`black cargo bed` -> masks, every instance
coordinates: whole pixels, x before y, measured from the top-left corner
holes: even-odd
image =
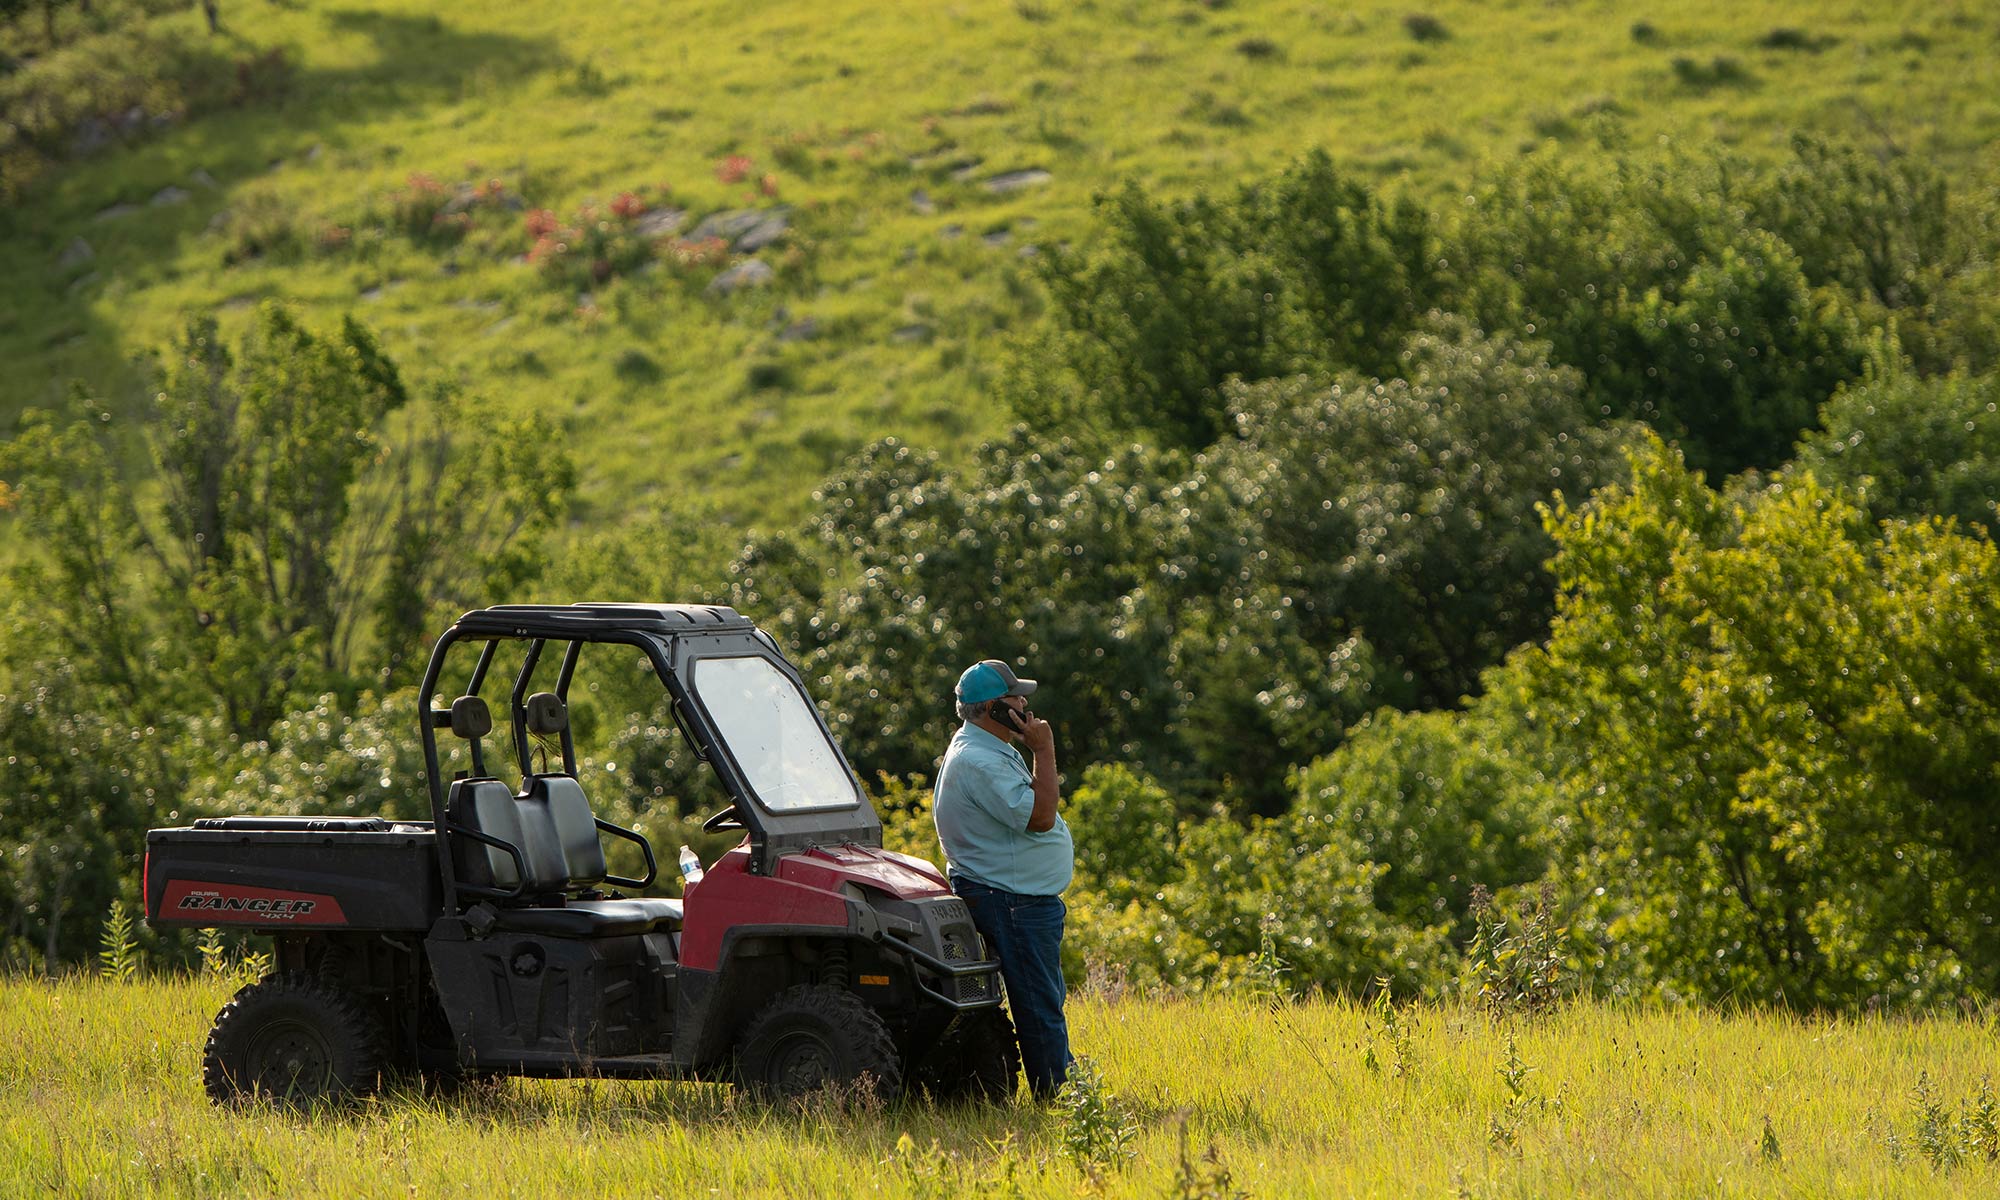
[[[289,928],[427,931],[443,908],[434,832],[428,822],[391,823],[375,818],[303,817],[230,817],[197,821],[193,827],[151,830],[148,835],[145,883],[147,920],[165,928],[219,926],[281,932]]]

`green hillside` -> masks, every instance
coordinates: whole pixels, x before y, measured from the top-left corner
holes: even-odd
[[[928,847],[927,792],[961,664],[992,655],[1043,675],[1037,710],[1059,729],[1079,861],[1073,964],[1119,962],[1143,985],[1239,988],[1275,952],[1308,989],[1453,995],[1468,942],[1504,943],[1511,921],[1564,941],[1564,977],[1606,994],[1822,1009],[1935,1008],[2000,992],[2000,547],[2000,103],[1991,84],[2000,16],[1986,8],[1491,6],[1335,10],[1249,2],[983,7],[320,8],[227,1],[216,33],[177,0],[0,0],[0,355],[0,757],[0,961],[55,969],[86,954],[111,903],[138,895],[140,831],[215,812],[366,813],[421,791],[407,726],[419,664],[449,616],[500,599],[695,595],[749,612],[795,664],[861,781]],[[671,846],[714,796],[652,683],[619,675],[576,703],[578,772],[606,812]]]
[[[1810,6],[1780,3],[1327,5],[1257,0],[1163,3],[546,5],[504,0],[466,7],[360,0],[343,5],[224,3],[222,33],[211,38],[193,10],[153,18],[152,28],[215,54],[241,85],[229,101],[79,158],[55,155],[0,212],[0,420],[59,398],[71,377],[131,404],[140,377],[129,359],[166,342],[189,311],[220,310],[227,333],[264,297],[288,298],[315,324],[352,311],[413,376],[464,380],[472,390],[559,421],[582,468],[580,520],[592,526],[668,511],[710,511],[741,527],[791,517],[822,475],[854,449],[887,433],[957,453],[1008,422],[992,394],[1009,338],[1037,309],[1032,247],[1089,237],[1092,194],[1131,178],[1171,195],[1269,173],[1316,146],[1373,185],[1447,209],[1457,186],[1490,164],[1529,155],[1722,145],[1761,158],[1803,129],[1922,157],[1961,179],[1980,175],[2000,123],[2000,95],[1990,86],[2000,15],[1964,3]],[[784,208],[789,228],[755,256],[775,269],[767,284],[717,296],[708,283],[726,264],[690,242],[594,281],[586,263],[565,278],[526,260],[533,209],[573,226],[578,208],[629,193],[628,205],[683,209],[682,238],[716,211]],[[39,60],[40,10],[29,10],[5,36],[13,122],[32,118],[23,82],[65,71],[69,84],[121,69],[117,36],[84,37]],[[425,220],[462,183],[494,189],[469,203],[463,233]],[[62,8],[64,41],[90,18]],[[1041,171],[1010,190],[998,177]]]

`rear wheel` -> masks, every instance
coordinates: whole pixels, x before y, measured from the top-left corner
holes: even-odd
[[[257,1098],[296,1104],[338,1101],[370,1093],[379,1086],[386,1060],[385,1039],[379,1020],[345,988],[307,975],[271,975],[240,990],[218,1014],[204,1050],[203,1083],[210,1098],[219,1104]]]
[[[783,992],[752,1019],[738,1045],[736,1076],[738,1084],[764,1099],[791,1099],[829,1088],[838,1090],[863,1086],[878,1100],[893,1100],[902,1088],[902,1066],[889,1031],[876,1011],[850,992],[830,985],[800,985]]]
[[[1016,1032],[1006,1011],[999,1006],[960,1013],[913,1070],[914,1081],[935,1103],[966,1101],[998,1104],[1007,1102],[1015,1094],[1020,1063]]]

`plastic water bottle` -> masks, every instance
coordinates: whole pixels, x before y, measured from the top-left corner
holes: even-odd
[[[704,871],[699,858],[688,845],[684,844],[679,849],[679,867],[683,882],[683,893],[703,879]]]

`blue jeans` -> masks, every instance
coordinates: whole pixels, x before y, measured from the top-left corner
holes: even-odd
[[[1024,895],[995,888],[963,876],[952,877],[953,890],[968,904],[975,925],[999,959],[1019,1042],[1024,1071],[1033,1094],[1040,1100],[1052,1096],[1065,1081],[1071,1057],[1063,1008],[1066,991],[1059,958],[1067,907],[1059,896]]]

